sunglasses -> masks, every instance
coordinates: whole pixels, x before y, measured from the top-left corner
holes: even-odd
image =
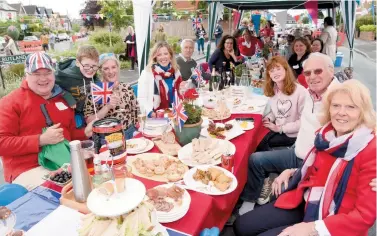
[[[323,73],[323,69],[315,69],[313,70],[308,70],[303,72],[304,76],[306,77],[310,77],[313,71],[314,75],[319,75]]]
[[[99,56],[99,60],[101,60],[107,57],[115,57],[115,54],[113,53],[104,53]]]

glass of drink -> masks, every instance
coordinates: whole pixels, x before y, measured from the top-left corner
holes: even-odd
[[[91,175],[94,171],[94,166],[93,159],[95,154],[94,149],[94,142],[90,140],[83,140],[85,141],[81,141],[81,145],[82,151],[86,164],[88,171]]]
[[[142,134],[143,137],[144,135],[144,131],[146,119],[146,111],[144,110],[140,110],[140,113],[138,115],[138,122],[139,122]]]

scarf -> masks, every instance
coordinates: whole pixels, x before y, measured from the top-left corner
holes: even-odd
[[[362,151],[375,136],[373,130],[363,126],[360,127],[353,132],[337,137],[330,122],[320,129],[316,136],[313,149],[309,153],[304,162],[303,166],[293,175],[286,192],[281,195],[276,202],[274,206],[285,209],[292,209],[298,206],[303,199],[304,192],[309,194],[306,200],[306,206],[304,222],[311,222],[317,220],[322,220],[329,216],[337,214],[344,196],[354,162],[354,158]],[[325,183],[319,187],[317,182],[315,185],[313,179],[319,179],[324,176],[316,175],[317,170],[314,164],[318,151],[326,152],[336,159],[331,165]]]
[[[175,91],[177,91],[179,97],[181,97],[179,90],[179,86],[182,81],[181,75],[179,71],[175,71],[170,64],[166,67],[164,67],[158,64],[154,64],[152,67],[152,72],[154,76],[154,92],[153,107],[155,110],[162,109],[167,109],[173,101],[170,101],[169,96],[169,88],[165,80],[168,79],[173,79],[173,89],[172,94],[175,94]]]

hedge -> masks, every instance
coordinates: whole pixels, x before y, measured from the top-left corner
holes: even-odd
[[[360,31],[363,32],[376,32],[376,26],[374,25],[363,25],[360,27]]]

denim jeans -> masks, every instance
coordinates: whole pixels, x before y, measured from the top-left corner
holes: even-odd
[[[205,42],[204,38],[201,38],[197,40],[198,52],[200,52],[200,47],[202,50],[203,53],[204,51],[204,40]]]
[[[135,126],[133,125],[131,125],[128,129],[124,130],[124,135],[126,140],[134,138],[133,137],[133,135],[136,130]]]
[[[288,147],[292,146],[295,142],[296,141],[296,137],[292,138],[283,133],[281,134],[273,131],[269,131],[269,133],[265,135],[265,136],[259,144],[256,150],[258,151],[256,152],[266,151],[270,151],[277,147]]]
[[[247,182],[242,193],[240,197],[243,201],[256,201],[259,197],[264,183],[264,179],[268,177],[270,173],[275,173],[279,174],[287,169],[294,168],[299,168],[303,161],[302,159],[297,157],[295,154],[294,148],[290,148],[292,149],[287,149],[271,151],[253,153],[249,158],[248,165],[248,177]]]
[[[219,45],[217,44],[221,41],[221,37],[217,38],[215,38],[215,43],[217,47]]]

